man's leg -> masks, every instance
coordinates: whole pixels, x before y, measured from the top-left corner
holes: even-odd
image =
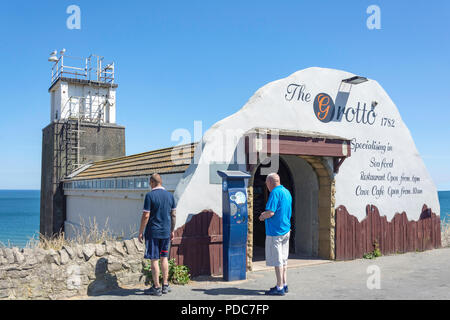
[[[285,236],[282,243],[283,266],[282,283],[282,284],[286,289],[287,283],[287,266],[289,254],[289,248],[290,232],[288,232]]]
[[[284,295],[283,286],[283,264],[282,260],[280,244],[278,238],[279,237],[274,237],[266,236],[266,262],[267,266],[274,266],[275,270],[276,277],[277,283],[276,287],[272,288],[268,291],[266,291],[266,295]]]
[[[277,286],[278,288],[282,288],[284,285],[283,280],[284,270],[283,266],[278,266],[280,267],[275,267],[275,271],[277,280]]]
[[[287,265],[289,253],[289,244],[290,232],[284,236],[280,238],[281,240],[281,244],[279,250],[281,251],[280,253],[282,257],[281,258],[282,265],[279,267],[279,271],[276,270],[277,276],[277,284],[278,288],[282,288],[283,286],[286,290],[287,282]]]
[[[159,263],[159,259],[154,259],[152,261],[151,259],[152,276],[155,289],[160,287],[159,278],[160,272]]]
[[[151,260],[151,269],[153,284],[153,286],[146,290],[144,290],[144,294],[149,295],[162,296],[162,290],[160,286],[159,279],[160,270],[159,265],[159,252],[158,245],[156,239],[150,238],[146,240],[146,246],[144,258]]]
[[[161,266],[163,278],[163,285],[168,285],[169,266],[168,261],[169,251],[170,239],[168,238],[166,239],[161,239],[160,242],[160,248]]]
[[[287,285],[287,265],[284,265],[283,268],[282,283],[283,286]]]
[[[161,270],[163,277],[163,285],[168,285],[169,266],[168,262],[168,258],[166,257],[161,257]]]

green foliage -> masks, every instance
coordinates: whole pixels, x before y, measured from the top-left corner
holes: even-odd
[[[364,259],[374,259],[381,256],[382,255],[377,241],[374,241],[374,250],[372,252],[366,253],[363,256]]]
[[[189,269],[187,266],[181,265],[176,265],[175,260],[176,259],[172,259],[170,260],[169,261],[169,281],[172,283],[182,285],[189,283],[190,279]]]
[[[189,268],[183,265],[178,265],[175,263],[175,259],[171,259],[167,262],[169,262],[169,283],[180,285],[184,285],[189,283],[190,279]],[[146,259],[143,264],[143,268],[142,272],[146,277],[146,285],[153,281],[152,280],[151,261]],[[161,261],[159,261],[160,272],[159,279],[162,283]]]
[[[363,256],[364,259],[374,259],[375,257],[373,252],[368,252],[370,253],[365,253]]]

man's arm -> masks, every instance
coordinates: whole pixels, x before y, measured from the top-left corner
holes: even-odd
[[[174,231],[176,223],[176,209],[172,209],[171,214],[171,240],[173,240],[174,236]]]
[[[148,211],[143,211],[142,217],[141,218],[141,222],[139,232],[139,240],[142,244],[143,240],[143,233],[145,229],[148,222],[150,216],[150,212]]]
[[[275,212],[276,211],[279,204],[279,199],[277,195],[276,196],[274,192],[271,192],[268,201],[266,205],[265,211],[260,215],[259,220],[262,221],[263,221],[270,218],[274,216]]]
[[[143,213],[141,218],[141,222],[139,232],[139,240],[142,244],[143,242],[143,234],[149,220],[150,215],[151,203],[151,198],[150,193],[147,193],[145,197],[143,209]]]
[[[267,210],[269,211],[265,211],[260,215],[259,220],[262,221],[263,221],[270,218],[274,216],[275,213],[273,211]]]

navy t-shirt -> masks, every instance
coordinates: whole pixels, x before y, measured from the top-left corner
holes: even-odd
[[[144,236],[147,239],[153,238],[158,239],[165,239],[170,238],[171,230],[171,211],[176,208],[175,201],[172,194],[164,189],[156,189],[146,194],[145,198],[143,211],[150,212],[150,217],[146,227]]]

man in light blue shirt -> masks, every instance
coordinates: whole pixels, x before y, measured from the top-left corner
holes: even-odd
[[[265,293],[268,295],[283,295],[288,292],[287,279],[287,264],[289,252],[289,242],[291,226],[292,204],[292,197],[290,193],[285,187],[280,184],[280,178],[278,174],[272,173],[267,176],[266,183],[267,188],[271,192],[266,207],[266,211],[261,214],[259,218],[260,221],[265,221],[266,235],[266,243],[265,247],[266,255],[266,265],[275,267],[275,271],[277,279],[277,285]]]

